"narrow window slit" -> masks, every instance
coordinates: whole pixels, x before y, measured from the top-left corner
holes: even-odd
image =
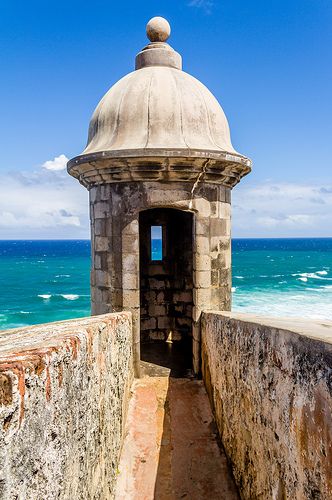
[[[151,260],[154,261],[159,261],[163,259],[163,235],[162,226],[160,225],[152,225],[151,228]]]

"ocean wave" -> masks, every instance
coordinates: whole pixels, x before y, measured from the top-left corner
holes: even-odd
[[[310,291],[318,293],[323,292],[325,290],[332,290],[332,285],[320,285],[314,288],[309,286],[305,288],[305,291]],[[332,299],[331,301],[331,308],[332,306]]]
[[[21,314],[33,314],[29,311],[24,311],[22,310],[18,312]]]
[[[291,291],[263,290],[249,294],[244,290],[239,290],[233,296],[233,305],[232,310],[242,312],[275,317],[289,317],[306,318],[314,320],[324,319],[328,320],[332,320],[332,285],[325,285],[330,288],[323,290],[324,287],[319,288],[308,291],[307,287],[300,293],[295,294]]]
[[[231,290],[234,294],[235,293],[237,288],[238,287],[232,287]]]
[[[67,300],[75,300],[79,299],[80,296],[76,294],[61,294],[62,297]]]
[[[295,294],[293,295],[289,295],[287,299],[287,300],[292,301],[303,301],[304,299],[304,295]],[[271,298],[270,299],[271,301]]]
[[[67,300],[76,300],[80,298],[80,295],[76,294],[40,294],[37,296],[45,300],[48,300],[53,297],[61,297]],[[84,296],[89,296],[87,295],[81,295]]]
[[[298,280],[303,282],[307,282],[308,280],[308,278],[306,277],[299,277]]]
[[[56,275],[55,278],[68,277],[72,276],[69,274],[58,274],[60,275]]]
[[[323,271],[317,271],[319,272],[309,273],[296,273],[290,274],[295,277],[298,276],[303,278],[307,278],[323,280],[332,280],[332,278],[327,278],[322,276],[322,274],[328,273]],[[300,279],[302,278],[297,278]]]
[[[234,278],[239,279],[244,279],[244,277],[242,276],[234,276]]]

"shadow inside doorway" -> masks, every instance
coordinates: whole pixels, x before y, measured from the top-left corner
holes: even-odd
[[[170,343],[163,341],[158,341],[141,343],[141,366],[142,376],[159,377],[163,376],[177,378],[193,378],[194,376],[192,368],[192,360],[191,337],[188,340],[184,341]]]

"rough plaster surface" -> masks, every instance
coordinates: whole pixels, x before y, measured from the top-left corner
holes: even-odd
[[[128,400],[128,395],[133,375],[131,317],[129,313],[119,313],[91,318],[48,324],[2,332],[0,336],[0,498],[4,500],[65,499],[105,499],[112,498]]]
[[[321,324],[297,322],[293,320],[275,320],[240,314],[210,312],[202,315],[202,340],[203,376],[214,407],[217,423],[226,452],[232,464],[235,478],[244,499],[327,499],[332,497],[332,324],[327,321]]]

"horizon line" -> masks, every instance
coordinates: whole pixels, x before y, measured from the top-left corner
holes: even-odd
[[[232,237],[231,240],[257,240],[261,239],[270,240],[283,240],[287,239],[291,240],[308,239],[332,239],[332,236],[288,236],[284,237],[280,236],[274,237],[266,236],[262,237],[261,235],[256,237]],[[91,239],[85,238],[25,238],[27,239],[20,238],[0,239],[0,242],[21,241],[78,241],[82,241],[91,242]]]

